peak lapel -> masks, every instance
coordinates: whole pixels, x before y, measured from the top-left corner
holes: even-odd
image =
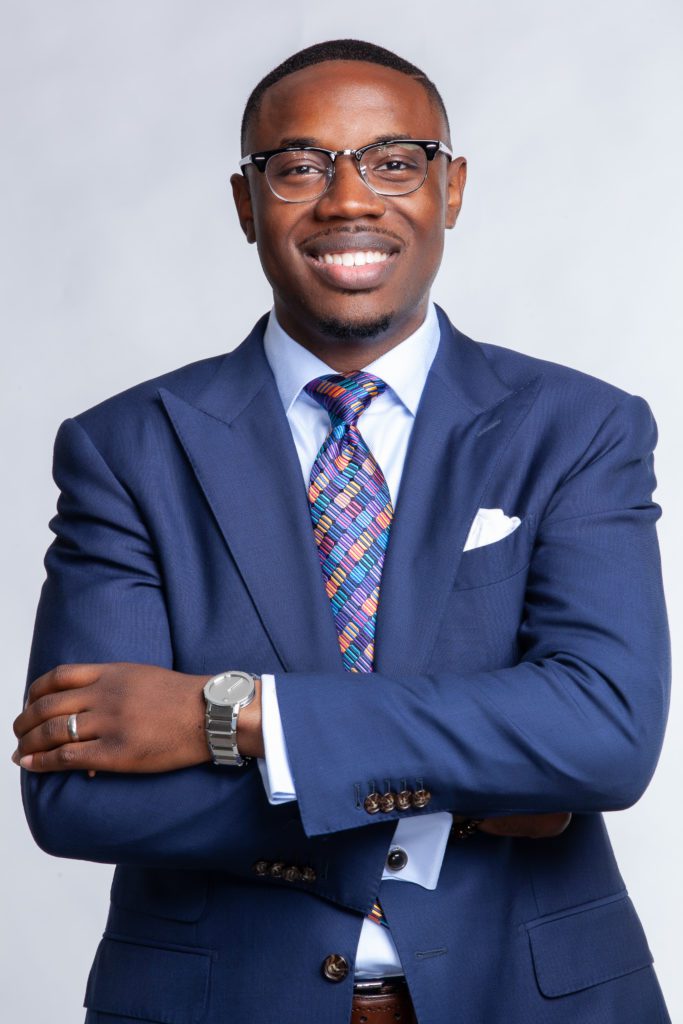
[[[513,393],[495,374],[477,345],[454,329],[440,308],[441,341],[419,406],[404,467],[401,488],[382,577],[375,648],[377,670],[390,675],[424,671],[457,570],[471,522],[481,504],[482,496],[501,456],[538,393],[540,378],[535,378]]]
[[[341,670],[342,666],[337,637],[328,597],[325,593],[311,523],[307,495],[289,426],[262,344],[264,319],[240,347],[226,356],[211,382],[192,404],[163,388],[159,394],[201,487],[285,671]]]

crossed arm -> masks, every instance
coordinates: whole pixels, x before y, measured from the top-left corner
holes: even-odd
[[[654,426],[646,404],[629,398],[614,407],[551,501],[539,534],[529,576],[522,659],[515,667],[467,675],[443,671],[427,677],[392,679],[377,675],[369,688],[341,673],[331,678],[289,673],[279,699],[299,800],[298,811],[307,837],[368,824],[348,800],[349,779],[405,775],[406,755],[428,778],[432,768],[440,788],[430,807],[488,819],[485,829],[511,829],[514,820],[562,808],[589,813],[626,806],[639,797],[654,769],[663,736],[669,675],[668,644],[655,529],[659,509],[652,503]],[[231,844],[242,841],[234,824],[265,820],[264,798],[253,772],[226,772],[211,767],[203,733],[202,687],[206,677],[172,672],[174,660],[162,585],[152,546],[134,503],[79,424],[63,427],[55,451],[55,474],[62,493],[36,630],[27,707],[14,725],[25,767],[24,790],[29,821],[44,845],[65,855],[110,860],[148,857],[198,866],[220,864]],[[263,749],[257,700],[240,716],[239,750],[258,757]],[[378,770],[372,723],[380,721],[393,739]],[[189,817],[206,823],[203,848],[189,847],[183,833]],[[78,711],[81,743],[69,744],[65,717]],[[104,832],[92,789],[86,797],[82,779],[111,807]],[[149,825],[150,804],[167,816],[154,832]]]
[[[13,760],[31,772],[83,771],[93,778],[97,771],[132,773],[162,773],[210,762],[210,757],[205,737],[203,688],[208,678],[141,664],[107,663],[62,665],[37,678],[29,689],[26,707],[13,724],[18,743]],[[494,835],[546,838],[560,834],[571,820],[568,812],[491,817],[482,821],[479,830]],[[238,747],[243,756],[264,757],[261,715],[260,680],[256,680],[257,696],[238,716]],[[72,741],[67,728],[68,715],[77,713],[79,741]],[[455,822],[464,820],[464,816],[455,815]]]

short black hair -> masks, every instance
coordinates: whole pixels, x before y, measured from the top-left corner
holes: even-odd
[[[256,86],[251,93],[245,106],[241,127],[241,144],[243,156],[245,154],[246,138],[250,124],[260,108],[262,97],[269,88],[288,75],[307,67],[329,61],[359,61],[372,63],[388,67],[419,80],[442,115],[450,132],[448,117],[444,102],[437,88],[424,72],[414,65],[391,51],[375,44],[355,39],[340,39],[318,43],[305,48],[290,56],[267,74]]]

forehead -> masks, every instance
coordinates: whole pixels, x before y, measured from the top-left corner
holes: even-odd
[[[285,77],[265,92],[248,134],[248,149],[252,152],[285,144],[294,139],[306,139],[328,148],[353,148],[386,136],[422,138],[441,138],[445,129],[442,116],[431,97],[420,81],[408,75],[380,65],[356,61],[330,61],[308,67]]]

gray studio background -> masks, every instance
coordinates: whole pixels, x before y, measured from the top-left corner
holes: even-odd
[[[386,45],[428,70],[443,92],[452,120],[454,149],[470,159],[470,176],[459,226],[451,235],[434,296],[469,335],[572,365],[648,398],[660,425],[658,501],[666,508],[660,531],[675,648],[681,615],[681,312],[681,126],[683,10],[678,0],[495,0],[336,5],[309,2],[234,4],[196,0],[16,0],[3,0],[0,15],[2,364],[2,759],[2,999],[4,1020],[72,1024],[82,1019],[81,1002],[90,962],[105,922],[110,867],[50,859],[33,845],[20,810],[10,724],[18,711],[55,492],[50,476],[52,441],[61,420],[140,380],[235,346],[270,303],[254,250],[242,240],[226,183],[238,160],[238,125],[246,95],[260,77],[290,52],[318,40],[352,34]],[[667,743],[655,780],[637,807],[607,817],[623,874],[645,925],[674,1020],[683,1012],[680,964],[681,702],[675,698]]]

